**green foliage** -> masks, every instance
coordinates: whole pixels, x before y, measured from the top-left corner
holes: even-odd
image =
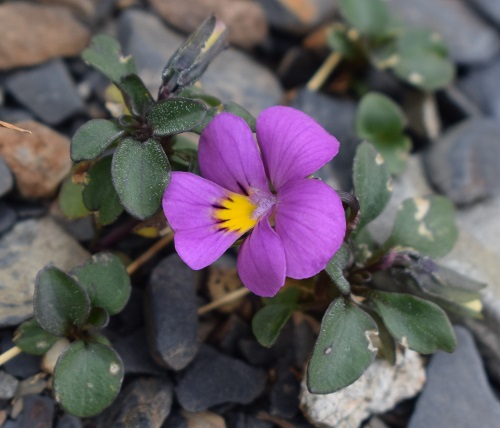
[[[107,310],[100,307],[92,307],[89,316],[87,320],[87,325],[94,329],[100,329],[105,327],[109,324],[110,315]]]
[[[374,359],[376,350],[370,341],[369,334],[377,331],[375,323],[372,318],[352,303],[340,297],[333,301],[325,313],[322,321],[320,333],[309,362],[307,373],[307,385],[310,392],[317,394],[325,394],[335,392],[349,385],[358,379],[368,367]]]
[[[361,230],[381,213],[386,206],[392,194],[392,181],[385,164],[384,159],[374,148],[371,144],[364,142],[358,147],[354,161],[353,170],[353,178],[355,193],[360,205],[361,217],[356,230]]]
[[[82,265],[72,270],[71,274],[85,290],[89,297],[91,305],[94,307],[104,308],[110,315],[118,314],[124,307],[130,296],[131,290],[130,279],[124,266],[119,257],[110,253],[96,253]]]
[[[120,389],[124,373],[122,361],[117,353],[109,346],[96,342],[77,340],[70,345],[59,358],[55,368],[53,386],[56,399],[61,405],[64,410],[73,415],[80,417],[89,417],[97,414],[110,405],[117,395]]]
[[[83,288],[72,278],[64,272],[52,266],[48,266],[40,271],[37,276],[35,282],[34,307],[35,315],[36,319],[41,327],[46,331],[55,336],[63,336],[69,333],[70,329],[75,326],[80,326],[84,324],[89,314],[90,308],[89,298]]]
[[[43,355],[50,349],[59,338],[59,337],[53,335],[44,330],[38,323],[36,319],[32,319],[22,323],[17,329],[13,339],[16,346],[26,353],[36,355]]]
[[[343,295],[348,295],[351,291],[350,284],[344,276],[344,270],[347,266],[349,262],[351,257],[351,253],[348,246],[344,243],[337,252],[332,258],[329,262],[325,268],[325,270],[339,290]]]
[[[83,188],[83,184],[74,183],[70,175],[63,183],[58,198],[59,206],[62,212],[68,219],[73,220],[85,217],[90,214],[83,201],[82,194]]]
[[[122,204],[130,214],[139,219],[145,219],[153,215],[160,207],[163,194],[170,180],[171,175],[170,164],[159,142],[154,139],[150,139],[144,142],[140,142],[131,138],[127,138],[120,143],[113,157],[112,164],[112,175],[113,183]]]
[[[433,257],[443,257],[452,249],[456,241],[458,235],[458,231],[454,221],[454,211],[453,204],[446,198],[439,196],[429,196],[431,197],[413,198],[405,200],[399,208],[396,217],[392,232],[388,240],[384,245],[385,248],[398,247],[396,246],[410,248],[425,255]]]
[[[120,200],[112,182],[111,170],[112,156],[107,156],[98,160],[87,172],[86,183],[83,192],[83,201],[87,209],[96,213],[96,217],[99,224],[106,225],[113,223],[119,217],[123,210]]]
[[[406,294],[373,291],[368,294],[369,298],[367,302],[379,315],[392,336],[405,346],[422,354],[430,354],[440,349],[450,353],[455,349],[456,339],[452,326],[444,311],[435,304],[420,298]]]
[[[390,19],[387,3],[383,0],[340,0],[339,3],[340,12],[350,25],[357,29],[361,34],[373,37],[385,35]]]
[[[364,139],[373,144],[376,149],[383,157],[387,164],[389,171],[394,174],[400,174],[405,168],[409,153],[411,149],[411,141],[403,132],[406,120],[404,114],[398,105],[386,96],[378,93],[369,93],[363,97],[360,103],[356,119],[356,129],[359,136]]]
[[[141,79],[137,75],[133,74],[122,78],[118,86],[122,93],[125,102],[129,110],[133,115],[144,118],[148,109],[153,105],[154,101],[152,96]]]
[[[84,160],[91,160],[96,158],[100,155],[114,143],[124,135],[123,130],[113,121],[101,119],[92,119],[79,128],[74,135],[71,144],[71,157],[74,162],[78,162]]]

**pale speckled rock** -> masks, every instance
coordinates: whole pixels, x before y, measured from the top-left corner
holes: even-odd
[[[182,415],[184,416],[187,428],[226,428],[226,423],[223,417],[215,413],[207,411],[198,413],[192,412],[182,411]]]
[[[185,33],[192,33],[209,15],[214,14],[219,19],[226,24],[229,30],[228,39],[230,43],[243,48],[250,48],[259,44],[265,40],[268,30],[266,16],[259,4],[251,1],[241,0],[148,0],[152,7],[167,23]]]
[[[44,198],[53,196],[59,185],[69,172],[72,165],[70,154],[70,142],[65,136],[35,121],[24,121],[16,123],[16,125],[33,133],[24,133],[5,133],[0,140],[0,153],[15,176],[17,188],[25,198]]]
[[[68,270],[83,262],[89,255],[77,242],[68,235],[50,218],[44,218],[40,220],[29,220],[17,223],[11,231],[0,239],[0,327],[13,326],[30,317],[33,311],[33,303],[34,281],[37,273],[46,265],[51,263],[64,270]]]
[[[0,40],[0,70],[5,70],[17,67],[38,64],[50,59],[63,56],[77,56],[88,44],[90,35],[89,31],[75,19],[69,11],[63,8],[39,5],[26,2],[7,2],[0,5],[0,26],[2,33]]]
[[[301,407],[304,414],[314,426],[324,428],[358,428],[364,420],[373,414],[382,413],[392,408],[401,401],[415,396],[422,388],[425,382],[425,372],[422,359],[415,351],[406,350],[403,354],[398,354],[396,365],[392,366],[384,360],[377,359],[355,383],[333,394],[318,395],[309,393],[304,381],[302,385],[301,400]]]
[[[463,1],[455,0],[387,0],[392,13],[401,17],[409,26],[434,29],[441,34],[449,50],[451,58],[457,62],[468,65],[480,63],[487,61],[500,51],[500,39],[493,28],[475,14],[473,10],[467,7]]]

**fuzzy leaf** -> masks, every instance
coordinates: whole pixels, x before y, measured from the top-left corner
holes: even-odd
[[[52,266],[48,266],[40,271],[35,280],[34,307],[35,317],[42,328],[51,334],[57,336],[64,336],[72,326],[80,326],[84,324],[88,317],[90,306],[89,298],[84,289],[72,278],[64,272]]]
[[[368,336],[370,332],[376,332],[376,324],[370,316],[350,302],[341,297],[334,300],[326,311],[322,321],[320,333],[309,362],[307,373],[307,384],[309,391],[315,394],[326,394],[335,392],[351,384],[359,378],[372,362],[375,356],[376,352]]]
[[[94,416],[110,405],[118,394],[124,376],[123,364],[117,353],[110,347],[97,342],[86,342],[78,339],[70,345],[58,359],[55,369],[53,385],[56,399],[65,411],[75,416],[82,417]]]
[[[118,86],[122,93],[125,102],[130,112],[135,115],[141,117],[145,117],[146,112],[154,102],[154,99],[139,76],[132,74],[122,78]]]
[[[31,319],[22,323],[17,329],[14,334],[14,338],[13,338],[15,345],[22,349],[23,352],[34,355],[43,355],[53,346],[55,342],[59,340],[59,337],[53,335],[44,330],[35,319]]]
[[[82,160],[91,160],[96,158],[100,155],[117,140],[123,135],[123,131],[115,122],[102,119],[92,119],[80,127],[73,136],[71,143],[71,158],[74,162],[78,162]]]
[[[328,263],[325,270],[337,287],[342,294],[347,295],[351,292],[350,284],[344,276],[343,272],[349,262],[351,255],[351,253],[346,243],[344,243],[333,257]]]
[[[273,304],[269,304],[258,311],[254,316],[252,320],[252,330],[258,342],[263,346],[270,347],[274,344],[283,328],[295,310],[295,306],[282,303],[277,303]]]
[[[154,215],[160,207],[163,194],[170,180],[171,172],[168,160],[160,144],[155,139],[150,139],[144,142],[140,142],[131,138],[127,138],[121,142],[113,156],[112,169],[113,184],[119,196],[121,203],[130,214],[139,219],[143,220]]]
[[[92,327],[94,329],[101,329],[107,326],[110,320],[110,316],[108,312],[104,309],[100,307],[93,307],[90,312],[87,322],[87,325]]]
[[[64,216],[71,220],[82,218],[88,216],[90,213],[84,204],[82,196],[83,184],[74,183],[70,175],[63,183],[58,198],[58,204]]]
[[[387,29],[390,19],[387,3],[383,0],[339,0],[338,6],[339,4],[340,11],[344,18],[363,35],[374,37],[377,36],[384,35]]]

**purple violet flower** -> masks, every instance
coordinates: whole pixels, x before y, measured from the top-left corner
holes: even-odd
[[[277,106],[266,109],[258,117],[256,127],[257,145],[251,130],[244,120],[230,113],[221,113],[214,118],[201,134],[199,145],[199,163],[202,177],[187,172],[173,172],[171,181],[163,196],[163,208],[168,221],[175,233],[175,246],[179,255],[187,265],[196,270],[206,267],[215,261],[237,240],[245,235],[238,254],[238,271],[243,284],[255,294],[268,297],[274,296],[284,284],[286,276],[297,279],[308,278],[322,271],[343,242],[346,226],[344,211],[339,197],[333,189],[322,181],[306,178],[337,155],[339,142],[311,118],[302,112],[288,107]]]

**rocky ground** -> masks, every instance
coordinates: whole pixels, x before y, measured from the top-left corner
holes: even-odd
[[[367,86],[390,95],[405,108],[415,147],[406,172],[395,180],[394,196],[384,215],[372,227],[378,239],[387,234],[398,203],[409,196],[443,193],[456,202],[460,238],[456,247],[443,263],[489,285],[485,295],[485,321],[457,321],[458,349],[452,354],[438,353],[428,359],[409,351],[400,354],[394,368],[378,360],[358,382],[335,395],[312,396],[301,383],[303,370],[320,325],[314,319],[296,313],[273,349],[262,348],[254,339],[249,322],[260,300],[251,296],[199,317],[196,308],[239,286],[233,254],[228,254],[205,272],[195,274],[180,261],[170,245],[133,275],[133,294],[125,311],[113,318],[106,333],[124,361],[126,375],[123,389],[115,403],[98,417],[84,421],[61,412],[50,393],[50,361],[22,354],[0,368],[0,426],[5,427],[227,427],[249,428],[322,426],[354,428],[493,427],[498,426],[500,371],[500,222],[497,217],[500,210],[500,3],[486,0],[388,0],[392,10],[414,25],[434,28],[443,35],[459,73],[453,85],[433,95],[422,95],[388,75],[373,71],[365,76]],[[322,26],[337,15],[336,1],[330,0],[39,0],[0,3],[0,119],[32,131],[31,135],[0,129],[0,352],[11,348],[13,329],[32,314],[33,277],[48,262],[66,270],[80,263],[92,252],[103,249],[119,250],[133,260],[151,245],[152,240],[128,235],[118,241],[113,238],[114,227],[126,227],[130,219],[122,218],[116,225],[97,231],[90,217],[73,222],[62,218],[55,199],[58,188],[70,171],[69,140],[77,128],[90,118],[110,116],[105,104],[106,78],[84,64],[79,55],[93,34],[104,33],[116,36],[127,53],[133,54],[142,78],[155,94],[163,65],[186,35],[213,10],[231,27],[230,47],[216,59],[202,79],[204,90],[225,100],[238,102],[255,115],[274,104],[287,104],[306,111],[341,141],[341,154],[322,171],[322,178],[339,189],[350,191],[350,168],[358,139],[354,131],[356,100],[339,89],[338,81],[329,82],[319,93],[304,87],[327,54]]]

